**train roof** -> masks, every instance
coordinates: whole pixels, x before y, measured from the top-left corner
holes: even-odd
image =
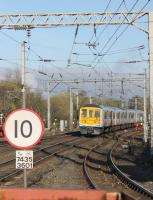
[[[130,109],[126,109],[114,107],[110,107],[97,104],[86,104],[80,107],[95,107],[100,108],[106,111],[113,111],[124,112],[124,111],[128,112],[132,112],[143,113],[143,111],[142,110]]]
[[[80,107],[95,107],[102,108],[102,106],[98,104],[86,104]]]

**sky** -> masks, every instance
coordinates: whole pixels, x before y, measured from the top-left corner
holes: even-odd
[[[33,29],[30,31],[31,36],[27,37],[27,31],[23,30],[22,31],[8,30],[1,29],[0,32],[0,58],[6,61],[0,60],[0,69],[1,79],[6,76],[11,78],[11,73],[16,67],[20,69],[21,65],[21,43],[26,40],[27,44],[26,57],[26,81],[31,87],[35,88],[46,87],[46,84],[38,79],[46,80],[48,78],[39,73],[41,71],[51,76],[53,75],[53,79],[61,79],[65,80],[76,79],[93,79],[106,76],[109,77],[111,73],[144,73],[144,69],[148,67],[148,47],[147,34],[132,26],[129,26],[125,32],[126,25],[116,26],[96,26],[95,28],[92,26],[79,26],[74,43],[74,38],[77,28],[78,27],[57,27]],[[115,12],[119,8],[119,12],[134,11],[140,11],[149,0],[114,0],[101,0],[79,0],[75,1],[69,0],[58,0],[54,1],[50,0],[29,0],[25,1],[17,0],[6,0],[1,2],[0,9],[0,14],[14,14],[49,13],[73,13],[96,12]],[[102,86],[92,84],[92,87],[87,84],[80,84],[79,87],[90,92],[95,88],[91,95],[96,95]],[[150,0],[146,7],[144,8],[144,12],[153,11],[153,0]],[[144,17],[137,22],[143,27],[147,29],[147,18]],[[45,63],[40,60],[39,58],[55,60],[53,62]],[[95,61],[95,54],[107,54],[102,58],[99,56]],[[63,85],[63,89],[70,87],[74,87],[74,85]],[[121,96],[121,84],[119,83],[120,87],[118,97]],[[125,63],[130,61],[142,61],[135,63]],[[110,88],[109,84],[105,86],[106,91]],[[59,86],[54,92],[58,92],[61,88]],[[92,63],[94,70],[89,67]],[[117,40],[113,46],[111,46],[115,40]],[[142,93],[142,91],[137,90],[138,93]],[[94,44],[94,46],[89,46],[89,44]],[[70,60],[70,64],[68,66],[68,60]],[[128,89],[132,87],[128,85]],[[116,34],[112,34],[116,31]],[[113,90],[117,90],[115,87]]]

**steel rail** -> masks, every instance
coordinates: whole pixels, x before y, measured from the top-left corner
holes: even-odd
[[[76,141],[81,139],[79,138],[80,139],[76,138],[75,139],[71,139],[63,142],[55,143],[57,144],[50,145],[46,147],[42,148],[39,149],[34,151],[34,153],[42,151],[43,153],[47,153],[45,151],[45,149],[51,148],[49,147],[54,147],[62,144],[66,142],[71,142]],[[18,170],[17,169],[13,170],[13,172],[9,173],[8,174],[3,176],[0,178],[0,182],[5,180],[9,178],[14,176],[15,175],[19,173],[21,173],[22,170]],[[40,157],[42,158],[38,160],[33,163],[34,165],[48,158],[49,157],[51,157],[62,151],[63,153],[63,150],[59,150],[55,152],[43,157]],[[0,163],[0,165],[4,165],[11,162],[15,160],[15,158],[14,158],[12,159],[11,159],[7,161]]]
[[[93,152],[97,154],[103,154],[100,152],[95,150],[97,147],[102,145],[104,143],[100,143],[102,144],[99,144],[91,148],[85,148],[75,145],[73,146],[75,147],[84,148],[82,149],[88,150],[88,151],[84,159],[83,164],[83,170],[87,180],[92,189],[98,189],[98,186],[94,182],[88,172],[87,167],[87,161],[89,156],[91,152]],[[121,134],[120,131],[117,132],[117,133],[119,132],[119,135],[115,136],[117,137],[123,134],[123,131]],[[106,144],[107,141],[103,142]],[[109,136],[108,139],[111,139]]]
[[[94,182],[90,176],[87,169],[87,161],[89,156],[91,152],[95,150],[95,148],[99,146],[99,144],[95,146],[90,149],[87,153],[84,159],[83,164],[83,170],[87,180],[92,189],[97,189],[98,188],[96,184],[95,182],[94,184]]]
[[[110,151],[108,155],[108,164],[110,168],[117,177],[124,183],[129,187],[134,190],[142,194],[143,194],[148,197],[153,198],[153,192],[149,190],[140,184],[130,178],[117,167],[114,162],[112,156],[113,151],[117,145],[119,143],[115,143],[113,147]]]

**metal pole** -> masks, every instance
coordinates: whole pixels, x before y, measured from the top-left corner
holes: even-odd
[[[25,46],[26,42],[24,40],[23,43],[21,45],[21,80],[22,90],[21,88],[22,96],[22,108],[25,108],[26,106],[26,94],[25,79]]]
[[[51,127],[51,110],[50,97],[50,82],[48,82],[48,95],[47,108],[47,126],[49,130]]]
[[[77,90],[77,103],[76,101],[77,109],[77,128],[79,125],[79,119],[78,121],[79,115],[79,94]]]
[[[27,188],[27,171],[28,170],[24,169],[24,188]]]
[[[135,98],[135,110],[137,110],[137,98]]]
[[[150,135],[151,139],[150,144],[151,146],[150,151],[152,157],[153,153],[153,12],[149,12],[149,18],[148,29],[149,35],[148,33],[149,53],[149,61],[150,77],[150,85],[149,83],[150,87]]]
[[[70,119],[69,124],[70,122],[69,127],[71,131],[73,127],[73,101],[72,92],[72,88],[70,88]]]
[[[92,97],[90,95],[90,104],[92,104]]]
[[[146,70],[145,68],[144,79],[144,142],[147,143],[148,138],[148,134],[147,119],[147,86],[146,82],[147,84],[146,79]]]
[[[76,101],[77,107],[77,111],[78,113],[79,105],[79,99],[78,90],[76,96],[77,94],[77,103]]]
[[[135,110],[137,110],[137,96],[135,99]],[[135,112],[135,117],[137,123],[137,112]]]
[[[26,94],[25,79],[25,46],[26,42],[24,40],[23,43],[21,45],[21,81],[22,87],[21,91],[22,93],[22,108],[25,108],[26,106]],[[27,188],[27,172],[25,168],[24,171],[24,188]]]

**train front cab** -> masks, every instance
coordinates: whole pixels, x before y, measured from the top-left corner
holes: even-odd
[[[102,111],[100,107],[96,107],[92,106],[94,107],[81,107],[80,110],[79,119],[79,123],[80,131],[82,135],[99,135],[102,131]]]

